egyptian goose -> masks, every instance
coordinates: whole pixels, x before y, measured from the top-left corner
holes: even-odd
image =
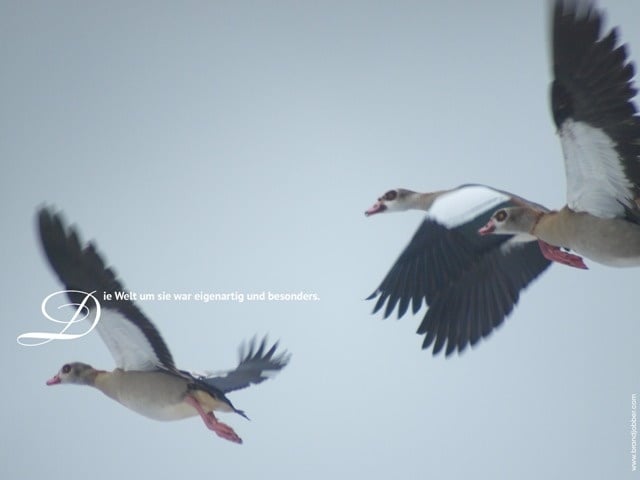
[[[264,381],[268,375],[280,370],[287,364],[289,357],[286,353],[276,354],[277,343],[268,349],[265,338],[257,346],[253,341],[245,351],[241,350],[239,364],[235,369],[218,376],[204,376],[177,369],[170,352],[159,332],[151,322],[131,300],[115,300],[115,292],[125,291],[112,269],[106,267],[92,242],[83,247],[76,230],[65,227],[60,215],[42,207],[38,216],[38,226],[43,249],[51,266],[64,285],[72,304],[81,305],[87,293],[94,292],[99,306],[87,301],[84,306],[89,312],[89,318],[97,322],[96,328],[114,358],[117,368],[111,372],[96,369],[84,363],[74,362],[63,365],[59,372],[45,383],[52,385],[68,383],[93,386],[126,407],[144,416],[158,420],[176,420],[199,415],[207,427],[223,438],[238,443],[243,442],[232,428],[216,419],[213,411],[234,412],[246,417],[245,413],[235,408],[225,394]],[[103,300],[103,293],[112,294],[112,300]],[[94,320],[99,307],[100,316]]]
[[[635,69],[628,59],[626,47],[617,45],[617,31],[613,29],[602,35],[603,12],[590,5],[580,5],[573,1],[556,0],[553,12],[553,65],[554,79],[551,86],[551,108],[564,154],[567,185],[567,205],[557,211],[547,212],[531,206],[498,209],[479,232],[484,235],[492,233],[527,234],[553,246],[566,247],[601,264],[618,267],[640,265],[640,119],[632,102],[636,90],[632,84]],[[548,259],[556,260],[555,255],[559,250],[544,252]]]
[[[473,346],[482,338],[487,336],[509,315],[519,298],[519,292],[548,267],[551,262],[542,255],[536,239],[510,235],[482,237],[477,234],[478,227],[485,224],[494,210],[499,207],[530,205],[545,212],[545,208],[506,192],[482,185],[464,185],[458,188],[427,193],[418,193],[404,189],[395,189],[387,192],[364,214],[369,215],[413,209],[427,211],[426,216],[411,240],[379,286],[367,299],[379,297],[372,313],[378,312],[386,303],[384,318],[388,317],[398,303],[398,318],[404,316],[411,302],[413,314],[417,313],[424,301],[429,307],[418,329],[417,334],[426,334],[421,348],[429,348],[433,343],[433,354],[440,352],[446,343],[446,357],[455,351],[461,352],[469,345]],[[580,268],[584,267],[579,257],[567,255],[564,262]]]

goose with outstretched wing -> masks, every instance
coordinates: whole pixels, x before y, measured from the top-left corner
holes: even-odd
[[[567,189],[567,205],[556,211],[544,211],[528,206],[497,209],[485,226],[480,229],[480,234],[524,234],[553,246],[568,248],[583,256],[605,265],[623,267],[640,265],[640,120],[633,102],[636,90],[633,85],[634,67],[628,57],[626,46],[618,44],[618,33],[616,29],[603,32],[604,14],[589,1],[557,0],[554,4],[552,16],[552,49],[554,78],[551,87],[551,109],[564,154]],[[548,258],[556,260],[552,251]]]
[[[213,411],[234,412],[246,417],[244,413],[233,405],[226,395],[231,392],[261,382],[287,365],[290,356],[285,352],[277,352],[277,343],[269,347],[266,338],[259,342],[252,341],[247,348],[241,349],[240,361],[235,369],[216,376],[200,375],[177,369],[169,349],[154,325],[130,299],[116,299],[115,292],[125,291],[112,269],[107,267],[93,244],[83,245],[75,229],[66,227],[59,213],[54,213],[48,208],[42,208],[38,215],[38,228],[43,249],[52,268],[64,285],[72,304],[85,305],[90,319],[95,319],[99,307],[100,314],[95,327],[115,360],[116,369],[112,371],[98,370],[84,363],[76,362],[64,364],[57,374],[47,381],[47,385],[76,384],[92,386],[133,411],[156,420],[176,420],[199,415],[207,427],[223,438],[238,443],[243,442],[232,428],[216,419]],[[85,296],[93,291],[100,307],[94,303],[83,301]],[[110,299],[104,300],[105,294],[111,294]]]

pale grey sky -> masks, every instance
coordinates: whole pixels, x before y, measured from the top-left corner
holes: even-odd
[[[631,475],[630,442],[631,394],[640,391],[637,348],[640,343],[637,303],[638,270],[616,270],[589,263],[589,272],[554,266],[524,293],[515,312],[498,331],[472,351],[447,359],[420,350],[422,338],[414,334],[422,316],[385,320],[369,314],[374,304],[363,300],[377,285],[420,223],[420,212],[365,218],[362,212],[392,186],[428,191],[474,181],[509,190],[553,208],[565,203],[564,167],[548,107],[549,61],[545,2],[486,1],[482,2],[377,1],[271,2],[0,2],[1,113],[0,127],[2,250],[4,300],[0,307],[5,400],[0,413],[0,471],[2,478],[130,478],[136,474],[166,478],[204,474],[221,478],[521,478],[624,478]],[[137,415],[89,388],[43,385],[65,362],[79,360],[110,370],[114,363],[97,335],[33,348],[22,347],[14,340],[20,333],[48,328],[39,303],[59,286],[39,250],[34,227],[35,208],[44,203],[57,206],[87,239],[93,239],[129,289],[141,292],[241,291],[316,292],[320,301],[248,303],[146,302],[140,305],[159,328],[181,368],[216,370],[235,366],[237,345],[256,334],[269,333],[293,354],[291,363],[276,379],[230,396],[252,419],[221,415],[245,440],[241,447],[219,439],[197,419],[162,424]],[[640,60],[640,3],[624,0],[600,1],[636,60]]]

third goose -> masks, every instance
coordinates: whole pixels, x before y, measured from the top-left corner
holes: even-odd
[[[567,187],[567,205],[557,211],[549,212],[530,206],[498,209],[480,232],[484,235],[494,233],[525,234],[551,245],[566,247],[601,264],[618,267],[640,266],[640,121],[632,100],[637,91],[632,84],[635,69],[628,59],[625,45],[619,45],[615,28],[602,34],[603,13],[590,4],[557,0],[553,12],[553,30],[552,47],[554,79],[551,88],[551,108],[564,153]],[[546,256],[555,261],[554,250]]]

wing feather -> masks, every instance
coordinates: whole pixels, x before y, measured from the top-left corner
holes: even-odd
[[[564,154],[567,183],[567,204],[572,210],[586,212],[604,218],[623,217],[626,208],[637,208],[635,200],[640,195],[640,123],[632,100],[636,93],[632,83],[635,67],[630,63],[625,45],[618,45],[618,34],[614,28],[603,35],[603,13],[588,2],[583,3],[572,0],[556,0],[553,12],[552,28],[553,68],[554,78],[551,88],[551,106]]]
[[[93,244],[83,247],[78,234],[74,228],[67,228],[60,214],[45,207],[39,210],[38,225],[42,247],[51,266],[67,290],[77,290],[85,292],[97,291],[95,295],[101,305],[101,315],[96,328],[112,355],[118,368],[129,370],[149,370],[160,368],[175,370],[175,366],[170,352],[159,332],[153,324],[131,300],[116,300],[115,293],[126,291],[112,269],[107,267]],[[82,301],[82,295],[78,293],[68,293],[71,302],[77,304]],[[111,294],[112,300],[104,300],[104,293]]]
[[[524,241],[508,235],[479,236],[477,230],[485,224],[496,209],[507,206],[530,205],[546,211],[543,207],[507,193],[483,187],[486,192],[493,191],[495,195],[478,195],[481,191],[467,192],[457,198],[448,198],[448,204],[453,206],[454,220],[448,219],[442,203],[435,212],[430,210],[411,240],[378,287],[367,299],[377,299],[373,313],[383,310],[384,319],[391,315],[396,306],[398,318],[404,316],[410,301],[415,315],[424,301],[429,307],[418,330],[418,334],[424,334],[423,349],[432,346],[434,355],[445,348],[445,355],[464,350],[468,344],[473,345],[503,322],[518,300],[520,291],[524,288],[549,266],[550,262],[543,257],[536,241]]]
[[[289,362],[290,356],[286,351],[276,354],[278,343],[274,343],[269,349],[267,346],[267,338],[265,337],[258,345],[254,339],[247,345],[242,345],[239,352],[239,364],[235,369],[213,376],[199,378],[199,380],[225,393],[245,388],[253,384],[257,384],[269,378],[286,366]]]

